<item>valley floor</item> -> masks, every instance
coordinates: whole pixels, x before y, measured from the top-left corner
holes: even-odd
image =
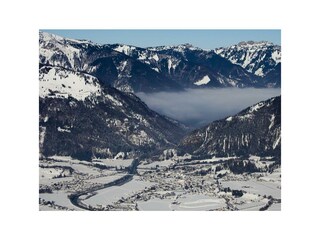
[[[68,157],[54,156],[49,159],[40,159],[40,183],[39,208],[44,211],[51,210],[164,210],[172,211],[177,210],[187,211],[210,210],[237,210],[254,211],[263,210],[276,211],[281,210],[281,166],[274,167],[271,171],[268,167],[274,162],[265,159],[263,160],[258,157],[254,157],[248,161],[253,162],[261,168],[259,172],[235,174],[223,164],[231,159],[225,158],[220,158],[192,160],[187,157],[173,157],[167,160],[159,161],[140,161],[138,167],[135,160],[131,159],[121,160],[106,159],[87,162],[72,159]]]

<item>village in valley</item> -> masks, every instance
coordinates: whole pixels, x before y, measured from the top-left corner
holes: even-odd
[[[40,160],[40,194],[39,198],[40,210],[96,210],[100,211],[115,210],[165,210],[169,211],[190,210],[213,210],[217,211],[232,210],[281,210],[281,170],[278,160],[274,158],[251,156],[246,160],[229,157],[204,159],[198,159],[190,155],[178,156],[174,149],[164,150],[164,153],[156,159],[146,159],[139,161],[135,159],[125,159],[124,154],[120,154],[114,159],[94,159],[90,162],[77,160],[68,157],[54,156],[50,158]]]

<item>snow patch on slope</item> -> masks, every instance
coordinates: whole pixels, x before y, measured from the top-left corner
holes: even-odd
[[[157,54],[153,55],[152,57],[155,61],[159,61],[159,58]]]
[[[115,48],[113,49],[116,51],[123,53],[127,55],[130,55],[132,51],[132,50],[136,49],[136,47],[125,45],[120,45]]]
[[[277,65],[280,61],[281,63],[281,52],[279,51],[276,51],[272,52],[271,58],[276,62]]]
[[[172,66],[172,63],[171,59],[168,59],[168,71],[170,74],[170,70]]]
[[[88,97],[93,95],[97,96],[101,96],[101,86],[96,78],[88,74],[80,73],[55,67],[53,67],[48,70],[47,66],[40,69],[39,78],[39,93],[41,98],[50,97],[54,97],[67,98],[70,96],[78,100],[84,100]]]
[[[273,114],[271,115],[270,124],[268,128],[270,130],[274,125],[275,115]]]
[[[254,73],[255,75],[260,76],[264,76],[263,70],[264,69],[261,68],[257,69]]]
[[[251,113],[257,111],[263,107],[264,106],[266,105],[262,102],[259,102],[259,103],[251,107],[250,108],[249,112]]]
[[[201,79],[195,82],[195,83],[193,84],[198,86],[208,84],[211,80],[207,75],[205,76]]]
[[[232,121],[233,117],[231,116],[227,118],[226,117],[226,121]]]
[[[114,105],[119,106],[123,106],[123,105],[120,101],[116,99],[112,96],[108,94],[104,96],[106,97],[106,98],[110,100],[113,104]]]

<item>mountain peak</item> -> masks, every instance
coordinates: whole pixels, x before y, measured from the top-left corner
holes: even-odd
[[[39,39],[42,41],[46,42],[53,41],[61,43],[65,43],[86,44],[84,43],[90,44],[92,44],[99,45],[92,42],[92,41],[80,39],[74,39],[62,37],[58,35],[46,32],[40,31],[39,32]]]
[[[64,40],[64,38],[60,36],[50,33],[47,32],[39,31],[39,39],[43,41],[47,41],[54,40],[60,41]]]
[[[259,46],[270,46],[275,45],[271,42],[265,41],[255,41],[249,40],[251,41],[242,41],[235,45],[242,46],[256,46],[254,45]]]
[[[192,50],[203,50],[200,48],[196,47],[189,43],[182,43],[184,44],[173,45],[165,46],[149,47],[147,49],[154,51],[170,50],[181,52],[187,50],[185,49]]]
[[[181,44],[177,45],[180,46],[188,48],[193,48],[194,46],[192,44],[188,43],[183,43],[185,44]]]
[[[277,64],[281,62],[281,47],[270,42],[266,41],[243,41],[239,43],[228,47],[223,47],[215,49],[216,54],[220,55],[222,57],[227,59],[234,64],[240,65],[249,72],[261,77],[266,76],[269,72],[273,70]]]

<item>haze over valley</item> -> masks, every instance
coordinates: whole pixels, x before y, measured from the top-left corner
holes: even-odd
[[[246,107],[254,104],[260,101],[268,99],[272,97],[279,96],[281,92],[280,88],[216,88],[212,89],[186,89],[185,91],[173,92],[168,92],[148,93],[138,92],[137,96],[141,98],[150,108],[164,115],[168,116],[181,122],[192,128],[201,127],[215,120],[218,120],[235,114]]]

